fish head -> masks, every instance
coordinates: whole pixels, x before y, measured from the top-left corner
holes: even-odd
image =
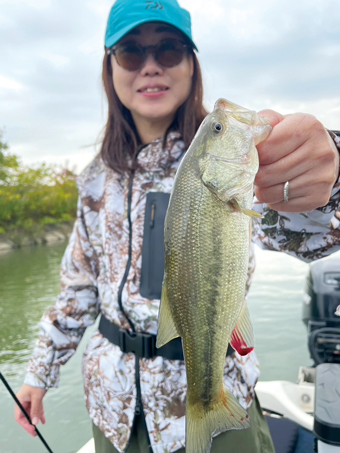
[[[241,163],[248,159],[249,152],[259,143],[267,138],[272,129],[269,123],[255,112],[244,108],[224,99],[218,99],[215,104],[213,111],[204,119],[193,141],[197,154],[201,155],[206,153],[211,154],[217,157],[237,160]]]
[[[265,140],[271,132],[272,128],[268,121],[258,115],[256,111],[249,110],[245,108],[226,100],[221,98],[216,101],[214,108],[215,109],[223,110],[230,118],[234,118],[239,123],[239,127],[243,125],[243,129],[250,129],[254,140],[254,144],[256,145]]]
[[[255,112],[244,108],[224,99],[218,99],[215,104],[213,111],[207,116],[205,125],[206,143],[205,147],[208,152],[216,157],[239,161],[241,163],[245,163],[250,158],[249,154],[257,144],[264,140],[268,136],[272,129],[269,123]]]
[[[253,190],[252,185],[259,166],[259,160],[256,145],[268,136],[272,128],[266,120],[258,116],[256,112],[246,109],[224,99],[219,99],[215,104],[213,111],[205,118],[194,140],[199,145],[194,147],[197,153],[199,169],[203,184],[221,200],[227,202],[237,197],[247,195],[247,205],[242,207],[248,210]]]

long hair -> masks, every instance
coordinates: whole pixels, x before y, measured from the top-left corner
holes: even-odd
[[[136,157],[141,144],[131,113],[120,101],[115,91],[112,79],[112,75],[111,56],[105,53],[103,63],[102,78],[108,102],[108,119],[106,124],[100,153],[103,160],[107,165],[119,174],[124,174],[136,168]],[[200,124],[208,113],[203,105],[203,86],[201,70],[198,60],[193,50],[191,50],[194,68],[193,73],[191,90],[187,99],[178,109],[174,120],[166,132],[163,143],[165,144],[167,135],[171,130],[179,131],[187,149],[188,148]]]

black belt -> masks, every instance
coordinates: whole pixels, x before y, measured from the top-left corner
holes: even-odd
[[[149,359],[157,356],[161,356],[170,360],[184,360],[181,338],[176,338],[160,348],[156,348],[156,335],[145,333],[131,333],[128,331],[119,327],[110,321],[102,314],[99,325],[99,330],[103,336],[109,340],[112,343],[120,347],[121,351],[125,353],[131,352],[140,357]],[[235,351],[229,344],[226,356],[230,355]]]
[[[160,348],[156,348],[156,335],[145,333],[131,333],[128,331],[119,327],[110,321],[102,314],[99,325],[99,330],[103,336],[109,340],[112,343],[120,347],[121,351],[125,353],[132,352],[138,356],[144,358],[152,358],[157,356],[161,356],[171,360],[184,360],[182,346],[181,338],[176,338]]]

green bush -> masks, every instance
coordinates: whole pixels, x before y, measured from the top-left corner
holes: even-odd
[[[41,164],[32,168],[23,165],[18,157],[8,151],[8,145],[2,142],[2,135],[0,130],[0,234],[4,234],[18,228],[28,232],[34,231],[37,226],[55,224],[72,221],[76,215],[77,191],[75,179],[76,175],[68,169]]]

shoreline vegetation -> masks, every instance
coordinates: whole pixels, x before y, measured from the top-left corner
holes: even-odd
[[[76,209],[78,194],[76,184],[76,174],[71,170],[52,165],[40,164],[30,167],[23,165],[18,156],[8,151],[9,147],[2,139],[2,133],[0,130],[0,253],[20,247],[52,243],[65,240],[69,237],[76,215]]]

